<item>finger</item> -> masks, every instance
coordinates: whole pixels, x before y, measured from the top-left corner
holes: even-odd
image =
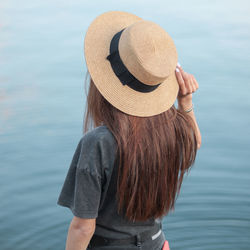
[[[196,89],[196,91],[199,87],[199,85],[196,79],[195,80],[195,76],[193,79]]]
[[[180,70],[177,68],[176,67],[176,72],[175,70],[177,80],[179,85],[179,92],[181,95],[185,95],[187,91],[186,90],[184,79],[182,77]]]
[[[193,94],[196,90],[196,87],[193,76],[192,79],[192,92]]]
[[[190,75],[191,74],[185,73],[185,77],[184,80],[186,88],[188,93],[192,93],[193,90],[192,79]]]
[[[192,81],[190,77],[190,76],[191,75],[186,72],[181,68],[180,72],[182,73],[182,77],[185,83],[186,90],[186,94],[188,94],[192,93]]]
[[[184,71],[183,68],[177,65],[177,67],[179,70],[181,74],[183,81],[184,79],[185,89],[185,94],[191,93],[192,91],[190,87],[189,78],[189,74]]]
[[[196,91],[196,85],[194,83],[194,76],[184,71],[179,62],[177,64],[177,68],[181,73],[182,79],[184,80],[185,86],[185,94],[190,94]]]
[[[179,88],[179,92],[182,94],[185,94],[186,90],[185,85],[185,83],[183,79],[179,69],[177,67],[176,69],[176,76],[179,86],[180,90]]]
[[[185,82],[187,80],[187,76],[185,71],[184,71],[182,67],[177,65],[177,68],[180,70],[182,77],[184,80]]]
[[[194,76],[190,74],[189,75],[190,80],[190,84],[192,91],[193,94],[196,90],[196,87],[194,81]]]

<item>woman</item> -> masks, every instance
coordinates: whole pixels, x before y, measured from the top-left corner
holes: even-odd
[[[142,19],[130,13],[115,11],[111,11],[98,16],[89,27],[85,39],[85,58],[90,76],[85,125],[85,133],[78,144],[57,203],[70,208],[74,216],[70,225],[66,245],[66,250],[105,249],[169,249],[165,236],[161,229],[163,217],[170,211],[174,209],[175,202],[179,193],[184,174],[194,163],[197,149],[201,143],[200,132],[193,112],[192,95],[198,88],[198,83],[193,76],[183,71],[182,67],[177,62],[177,52],[173,41],[166,31],[156,24]],[[177,97],[178,103],[178,109],[173,105]],[[89,125],[94,125],[94,129],[88,131]]]

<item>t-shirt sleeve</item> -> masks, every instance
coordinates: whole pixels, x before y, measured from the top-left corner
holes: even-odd
[[[97,218],[100,203],[102,187],[101,166],[101,151],[100,146],[95,138],[88,136],[83,136],[79,142],[76,149],[63,185],[58,199],[56,204],[69,208],[75,216],[82,218]]]

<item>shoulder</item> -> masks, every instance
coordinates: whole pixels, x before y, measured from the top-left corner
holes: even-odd
[[[87,146],[89,145],[90,146],[96,145],[103,146],[110,144],[115,144],[115,139],[112,133],[107,127],[108,126],[102,125],[104,126],[99,126],[84,134],[80,140],[82,145]]]
[[[99,126],[88,132],[83,135],[80,141],[80,151],[79,149],[80,164],[78,164],[78,168],[87,170],[93,173],[97,171],[100,176],[105,168],[110,168],[114,162],[117,150],[117,145],[114,137],[111,131],[105,126]]]

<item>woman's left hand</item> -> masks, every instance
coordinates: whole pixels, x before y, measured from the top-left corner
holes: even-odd
[[[179,63],[178,62],[176,69],[176,75],[179,86],[179,91],[177,99],[178,101],[178,108],[183,111],[192,109],[190,110],[192,111],[188,111],[187,115],[189,115],[193,120],[196,128],[196,132],[197,148],[199,149],[201,145],[201,135],[200,130],[197,123],[193,110],[192,97],[192,93],[194,93],[199,87],[198,83],[193,75],[189,74],[183,70]]]
[[[188,73],[183,70],[179,63],[178,62],[176,69],[176,75],[179,86],[178,101],[179,102],[182,104],[186,104],[187,105],[191,103],[192,101],[192,93],[194,93],[199,87],[198,83],[194,76],[194,75]]]

